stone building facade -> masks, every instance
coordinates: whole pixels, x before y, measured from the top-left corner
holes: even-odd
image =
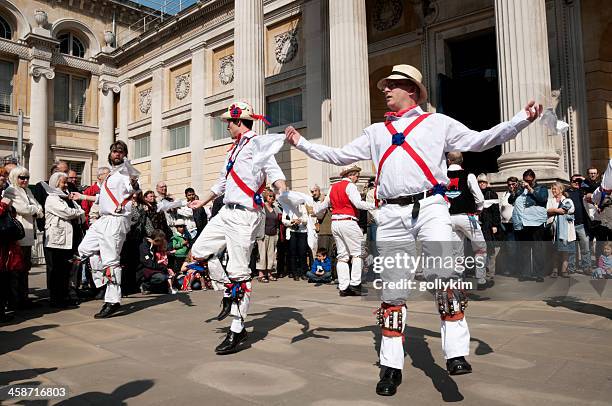
[[[533,168],[542,180],[567,179],[568,175],[594,165],[602,169],[612,153],[612,46],[612,9],[602,0],[227,0],[200,1],[170,17],[127,0],[0,0],[0,157],[8,156],[15,150],[18,110],[24,111],[24,159],[35,181],[45,179],[52,161],[65,158],[82,174],[84,184],[90,183],[99,164],[105,164],[109,144],[116,138],[127,141],[133,161],[142,173],[141,184],[145,189],[164,179],[171,193],[180,194],[188,185],[200,192],[214,183],[230,141],[223,123],[217,118],[232,99],[244,99],[272,119],[271,134],[291,124],[312,140],[337,147],[359,136],[362,128],[383,118],[386,104],[374,84],[396,64],[409,63],[421,69],[430,97],[426,109],[452,115],[473,129],[484,129],[512,116],[532,96],[554,107],[559,117],[570,124],[570,131],[562,136],[550,136],[542,125],[532,125],[515,140],[485,153],[467,154],[466,165],[473,170],[489,172],[498,183],[510,175],[520,176],[526,168]],[[303,190],[315,183],[326,185],[339,169],[307,159],[297,150],[286,147],[276,157],[294,189]],[[364,163],[364,173],[372,172],[371,163]]]

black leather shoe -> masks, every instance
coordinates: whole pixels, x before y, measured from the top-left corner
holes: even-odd
[[[339,296],[344,297],[349,296],[353,296],[355,295],[353,291],[349,288],[348,288],[344,290],[339,290]]]
[[[393,368],[387,367],[381,379],[377,384],[376,389],[376,394],[383,396],[392,396],[396,393],[397,387],[401,384],[402,380],[402,370]]]
[[[353,296],[361,296],[363,295],[362,286],[360,283],[359,285],[355,285],[357,286],[350,285],[348,289],[353,293]]]
[[[230,314],[231,310],[232,302],[232,298],[230,297],[223,297],[221,304],[222,304],[222,308],[220,312],[217,317],[217,320],[220,321],[224,319]]]
[[[95,314],[93,318],[99,319],[103,318],[107,318],[109,317],[117,311],[120,307],[120,303],[106,303],[106,301],[99,313]]]
[[[448,359],[446,363],[447,369],[450,375],[460,375],[467,374],[472,372],[472,368],[470,364],[466,361],[464,357],[458,357],[454,358]]]
[[[236,333],[230,330],[226,336],[223,342],[216,347],[215,352],[219,355],[223,355],[233,353],[239,351],[238,349],[239,345],[245,342],[247,338],[247,333],[245,328],[240,333]]]

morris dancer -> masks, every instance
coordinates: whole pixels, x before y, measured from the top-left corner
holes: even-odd
[[[453,235],[453,252],[455,256],[464,257],[464,241],[466,237],[470,240],[475,256],[475,267],[478,291],[487,288],[486,271],[486,242],[476,214],[482,211],[484,204],[484,196],[480,189],[475,175],[467,172],[462,168],[463,157],[461,152],[454,151],[447,154],[448,169],[447,174],[449,180],[446,195],[450,202],[450,210]]]
[[[329,194],[321,204],[315,204],[315,209],[318,215],[331,205],[332,219],[331,231],[336,244],[337,252],[337,270],[340,296],[361,296],[362,254],[362,246],[363,234],[358,224],[359,210],[370,210],[375,208],[374,203],[367,203],[361,200],[361,196],[355,184],[358,180],[361,169],[357,165],[343,169],[340,173],[341,180],[331,186]],[[350,270],[348,262],[352,257]]]
[[[448,206],[443,196],[448,179],[446,174],[445,151],[482,151],[512,139],[540,115],[543,107],[532,101],[509,121],[482,132],[473,131],[446,115],[425,113],[418,105],[427,101],[427,91],[421,82],[422,74],[411,65],[395,65],[390,75],[379,81],[377,85],[384,94],[387,105],[391,110],[385,123],[376,123],[364,129],[362,135],[341,149],[312,144],[290,126],[285,131],[287,140],[311,158],[337,165],[347,165],[360,160],[372,160],[377,170],[377,199],[381,206],[378,215],[377,248],[383,258],[393,256],[398,250],[392,250],[393,242],[397,242],[404,253],[414,253],[416,240],[423,242],[424,256],[441,255],[449,255],[448,243],[453,236]],[[378,313],[383,336],[380,351],[380,365],[387,367],[376,387],[377,394],[385,396],[394,395],[402,377],[401,371],[404,363],[403,332],[406,321],[406,301],[408,289],[384,289],[384,282],[392,282],[413,277],[413,273],[397,266],[382,272],[383,287],[381,308]],[[442,350],[447,361],[447,369],[451,375],[471,373],[471,367],[464,358],[469,354],[470,335],[464,315],[465,300],[463,292],[449,290],[436,293],[441,319]],[[429,269],[425,271],[428,278],[448,278],[460,276],[452,269]]]
[[[193,245],[192,256],[197,260],[207,260],[211,279],[224,283],[226,287],[222,302],[222,309],[217,319],[222,320],[231,313],[233,317],[229,332],[222,343],[216,347],[216,353],[220,355],[237,352],[240,345],[246,341],[247,335],[244,324],[250,304],[251,276],[249,265],[252,250],[257,237],[263,235],[265,222],[262,193],[266,185],[266,179],[280,192],[286,192],[285,178],[273,155],[264,165],[263,170],[254,174],[252,170],[256,149],[252,140],[257,134],[252,131],[253,120],[265,120],[263,116],[253,114],[251,105],[243,102],[234,102],[220,118],[227,120],[227,128],[234,142],[229,151],[217,182],[203,198],[189,203],[189,207],[193,209],[201,207],[218,196],[224,194],[223,207],[216,216],[211,219]],[[225,273],[217,257],[226,247],[229,258]]]
[[[78,193],[71,193],[71,198],[75,200],[87,200],[95,202],[99,205],[100,218],[92,224],[78,248],[80,260],[100,255],[100,271],[93,269],[96,286],[106,284],[106,288],[103,308],[93,317],[98,318],[108,318],[120,308],[121,296],[121,276],[120,253],[128,231],[130,227],[131,209],[132,203],[131,199],[133,191],[139,188],[136,177],[130,175],[132,168],[126,160],[128,152],[127,145],[122,141],[116,141],[111,145],[108,160],[112,167],[111,172],[102,184],[99,194],[95,196],[88,196]]]

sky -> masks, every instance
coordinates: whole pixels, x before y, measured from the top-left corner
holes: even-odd
[[[132,0],[133,2],[157,9],[161,9],[162,5],[166,4],[166,12],[174,14],[179,11],[181,5],[183,9],[197,2],[197,0]]]

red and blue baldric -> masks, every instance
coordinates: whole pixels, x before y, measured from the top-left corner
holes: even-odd
[[[255,191],[250,188],[239,176],[234,169],[234,165],[237,159],[239,154],[255,135],[254,133],[253,137],[248,138],[239,150],[237,147],[241,137],[238,138],[238,142],[234,144],[230,150],[230,156],[226,168],[226,179],[230,175],[238,187],[246,194],[253,199],[253,208],[263,207],[264,202],[263,201],[262,193],[265,188],[265,180],[259,188]]]
[[[385,126],[392,137],[392,144],[385,152],[379,162],[375,185],[375,197],[376,207],[379,203],[377,192],[377,188],[379,181],[382,168],[384,163],[391,154],[399,147],[405,150],[408,154],[416,163],[422,171],[428,180],[432,185],[431,194],[444,194],[445,187],[438,182],[431,171],[428,167],[425,162],[418,154],[408,143],[406,139],[410,132],[424,120],[433,114],[429,113],[422,114],[406,127],[403,132],[397,132],[391,121],[386,121]],[[395,116],[400,118],[407,110],[396,112],[385,113],[385,117]]]

